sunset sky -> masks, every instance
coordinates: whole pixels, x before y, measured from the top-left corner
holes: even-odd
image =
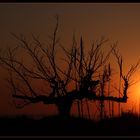
[[[125,65],[125,71],[130,66],[140,60],[140,4],[126,3],[125,4],[121,3],[30,3],[0,3],[0,49],[4,49],[8,46],[12,47],[15,43],[15,39],[11,35],[10,33],[23,34],[28,38],[33,34],[39,35],[43,43],[54,27],[55,23],[54,15],[59,15],[59,32],[60,38],[67,47],[71,43],[73,32],[76,36],[79,39],[82,34],[85,46],[87,46],[91,44],[93,40],[99,39],[102,35],[109,40],[111,44],[118,41],[118,46],[121,53],[123,57]],[[15,108],[14,104],[13,106],[11,95],[7,92],[7,88],[3,80],[5,77],[3,70],[1,70],[0,77],[1,82],[0,89],[0,115],[19,114],[25,113],[32,114],[40,114],[47,110],[47,107],[41,104],[37,105],[31,105],[20,110]],[[138,108],[140,96],[140,82],[139,82],[131,88],[130,87],[129,99],[128,103],[124,107],[126,110],[131,109],[134,107]],[[136,81],[140,79],[140,67],[134,77]],[[51,113],[50,109],[47,113]]]

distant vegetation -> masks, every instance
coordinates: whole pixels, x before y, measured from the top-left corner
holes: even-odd
[[[46,117],[39,120],[37,120],[31,119],[25,116],[18,116],[14,118],[0,118],[0,122],[1,126],[0,136],[135,136],[139,136],[140,134],[139,132],[140,128],[140,119],[137,115],[130,113],[123,113],[120,117],[116,117],[99,121],[100,122],[95,122],[87,119],[71,117],[63,118],[60,116],[56,116]]]

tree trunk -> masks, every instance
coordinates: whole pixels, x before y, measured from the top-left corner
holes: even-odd
[[[73,101],[71,100],[66,99],[62,99],[61,101],[56,104],[58,108],[59,112],[59,115],[62,117],[69,117],[70,116],[70,112]]]

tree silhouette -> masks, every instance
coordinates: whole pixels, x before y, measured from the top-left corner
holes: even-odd
[[[108,40],[104,38],[100,40],[93,43],[88,51],[86,50],[83,42],[83,38],[81,36],[79,46],[74,36],[72,45],[69,50],[64,47],[60,41],[57,34],[58,32],[59,21],[57,15],[56,20],[56,25],[53,32],[49,42],[45,45],[34,35],[32,35],[32,42],[27,40],[23,35],[18,35],[11,33],[18,42],[18,46],[11,48],[7,49],[6,53],[1,53],[0,58],[1,65],[9,72],[9,76],[8,81],[12,88],[12,97],[23,100],[24,104],[17,105],[17,107],[23,107],[31,103],[43,102],[45,104],[55,104],[58,108],[60,115],[64,116],[68,116],[70,112],[71,107],[74,101],[78,101],[79,112],[83,114],[83,100],[86,99],[88,106],[88,101],[92,100],[96,101],[96,100],[100,101],[101,109],[101,119],[103,116],[104,100],[111,101],[121,103],[126,103],[128,98],[127,93],[128,88],[130,85],[131,78],[138,67],[138,63],[130,68],[126,76],[123,72],[122,61],[123,63],[122,57],[119,53],[117,49],[117,45],[115,44],[111,46],[109,51],[105,54],[102,50],[105,44]],[[124,83],[122,96],[116,97],[110,94],[110,87],[112,72],[111,65],[109,62],[109,58],[112,53],[115,57],[117,61],[120,71],[120,76]],[[44,83],[46,93],[36,90],[33,82],[38,80]],[[23,52],[31,59],[28,59],[32,62],[28,65],[25,60],[21,60],[21,56],[19,56],[19,52]],[[58,50],[63,52],[64,56],[60,60],[65,64],[60,67],[58,63]],[[109,88],[108,95],[106,90],[107,84]],[[71,88],[69,88],[69,84],[73,84]],[[81,105],[81,111],[79,110]]]

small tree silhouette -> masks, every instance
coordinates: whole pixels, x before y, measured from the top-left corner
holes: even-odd
[[[12,97],[23,100],[25,102],[16,107],[23,107],[31,103],[43,102],[45,104],[55,104],[58,108],[59,112],[61,116],[68,116],[73,102],[76,100],[78,101],[79,111],[79,116],[82,112],[83,115],[83,109],[82,107],[84,98],[86,101],[95,100],[100,101],[101,108],[100,115],[103,119],[104,101],[106,100],[120,103],[127,102],[127,91],[130,84],[130,79],[138,67],[138,63],[130,68],[127,74],[123,74],[123,69],[122,64],[123,60],[117,50],[116,44],[110,47],[110,49],[106,55],[102,51],[103,46],[108,40],[101,38],[101,40],[94,42],[89,50],[89,52],[85,51],[82,36],[80,40],[79,48],[74,36],[72,45],[68,51],[60,42],[57,36],[59,21],[57,15],[56,20],[56,25],[54,29],[53,34],[50,38],[50,42],[48,42],[47,46],[43,45],[40,40],[36,36],[32,35],[33,42],[29,42],[23,35],[18,36],[12,33],[12,34],[17,40],[19,42],[17,47],[7,49],[6,53],[1,53],[0,58],[1,65],[9,72],[9,76],[8,81],[12,88]],[[111,54],[112,54],[116,57],[120,71],[120,76],[124,82],[123,89],[123,96],[116,97],[110,94],[110,87],[112,72],[111,65],[108,61]],[[32,82],[37,80],[41,80],[46,84],[45,90],[47,91],[47,95],[42,92],[36,90]],[[18,53],[20,51],[25,52],[32,61],[29,67],[25,62],[21,60]],[[65,68],[59,66],[57,60],[58,62],[57,52],[60,48],[63,52],[65,56],[61,59],[65,64]],[[104,94],[106,93],[105,89],[108,82],[108,95]],[[68,88],[71,83],[73,85],[71,89]],[[80,105],[82,110],[80,112]],[[90,117],[89,111],[88,107],[88,112]],[[86,105],[88,106],[88,101]]]

